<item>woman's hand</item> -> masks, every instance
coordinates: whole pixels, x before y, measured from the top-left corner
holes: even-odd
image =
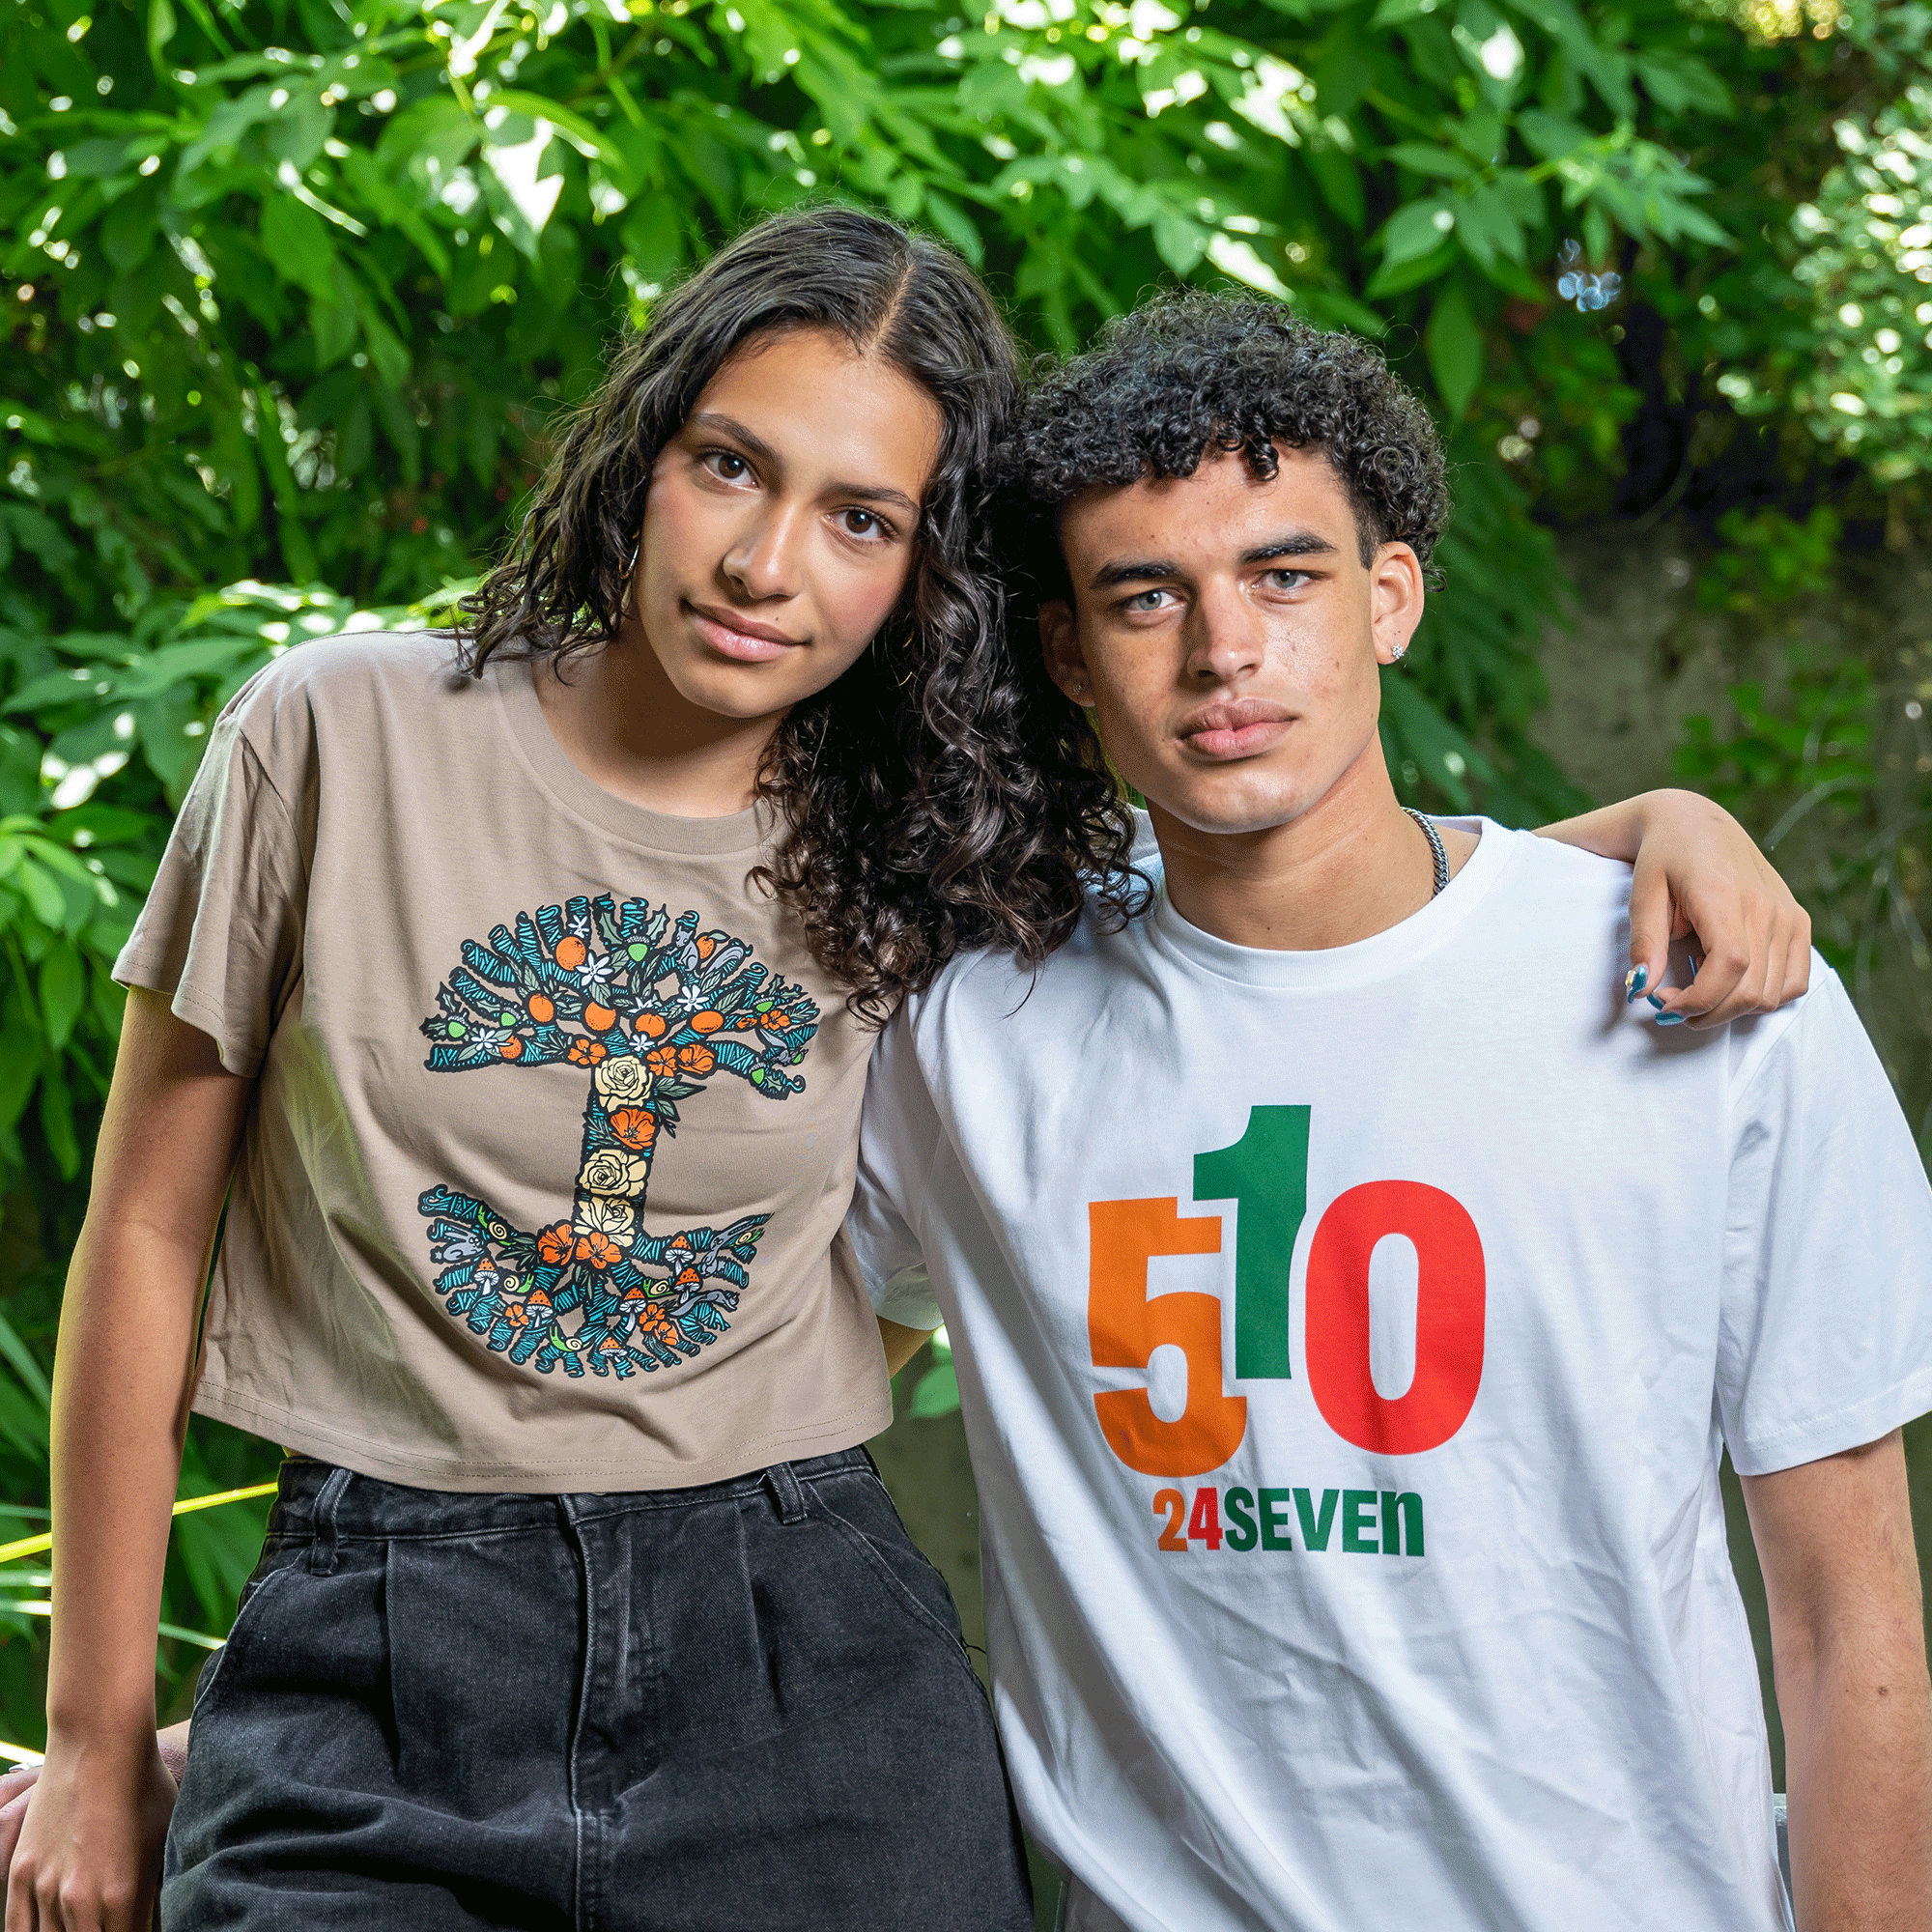
[[[1810,974],[1810,918],[1744,829],[1725,810],[1692,792],[1665,788],[1543,829],[1540,834],[1633,864],[1627,999],[1646,1002],[1658,1024],[1712,1027],[1753,1013],[1770,1011],[1805,991]],[[1671,942],[1691,938],[1697,973],[1686,987],[1664,987]]]
[[[10,1854],[7,1880],[5,1932],[147,1932],[155,1913],[165,1837],[178,1788],[152,1735],[126,1747],[106,1736],[50,1737],[47,1763],[11,1774],[0,1784],[8,1793],[6,1811],[16,1812],[0,1836]]]
[[[1666,789],[1642,798],[1643,827],[1632,885],[1629,997],[1647,999],[1660,1023],[1713,1027],[1751,1013],[1771,1011],[1807,990],[1812,923],[1760,849],[1727,811],[1692,792]],[[1693,936],[1696,975],[1688,987],[1663,989],[1671,941]]]
[[[29,1807],[31,1795],[43,1768],[39,1764],[17,1766],[0,1777],[0,1904],[4,1904],[9,1870]],[[185,1720],[156,1733],[156,1743],[164,1766],[178,1787],[185,1775],[190,1724]]]

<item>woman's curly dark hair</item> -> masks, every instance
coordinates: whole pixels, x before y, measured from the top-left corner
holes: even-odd
[[[1086,489],[1191,475],[1210,449],[1241,454],[1256,477],[1273,477],[1278,468],[1277,446],[1321,451],[1351,497],[1364,565],[1382,542],[1407,542],[1435,583],[1432,555],[1451,512],[1441,441],[1423,405],[1388,369],[1379,350],[1354,335],[1321,330],[1275,302],[1184,291],[1161,297],[1107,324],[1093,348],[1037,379],[999,464],[1008,500],[1009,539],[1021,547],[1035,594],[1044,601],[1070,595],[1056,534],[1059,509]]]
[[[964,948],[999,948],[1036,965],[1073,929],[1093,859],[1125,861],[1132,826],[1079,721],[1037,703],[1027,652],[1014,653],[983,499],[988,463],[1010,424],[1022,376],[1019,349],[988,293],[964,263],[939,243],[869,213],[830,206],[771,216],[742,233],[655,305],[646,327],[618,345],[602,384],[573,417],[511,549],[464,607],[463,652],[473,672],[498,653],[563,658],[617,636],[655,457],[684,425],[704,386],[734,354],[780,331],[822,327],[885,359],[933,396],[945,426],[922,508],[913,570],[899,606],[863,658],[835,682],[789,711],[765,753],[757,783],[781,819],[770,863],[753,873],[798,917],[813,957],[848,989],[852,1009],[877,1022]]]

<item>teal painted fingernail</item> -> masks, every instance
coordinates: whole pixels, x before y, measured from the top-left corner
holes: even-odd
[[[1685,1023],[1686,1016],[1682,1013],[1670,1012],[1660,1012],[1657,1017],[1655,1023],[1660,1027],[1680,1025]]]
[[[1632,969],[1626,977],[1627,1005],[1633,1003],[1639,994],[1643,992],[1647,981],[1647,966],[1640,965]]]
[[[1662,1011],[1663,1005],[1662,998],[1654,993],[1647,993],[1644,997],[1653,1008]]]

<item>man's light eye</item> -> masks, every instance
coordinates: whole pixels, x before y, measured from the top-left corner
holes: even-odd
[[[1128,600],[1128,610],[1152,611],[1160,608],[1160,601],[1168,594],[1163,590],[1150,590],[1138,594]]]

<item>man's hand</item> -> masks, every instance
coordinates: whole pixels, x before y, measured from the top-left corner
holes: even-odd
[[[1927,1932],[1932,1926],[1932,1683],[1928,1683],[1919,1583],[1900,1435],[1895,1432],[1876,1443],[1772,1474],[1742,1479],[1767,1589],[1778,1705],[1785,1735],[1794,1906],[1800,1932]]]
[[[7,1829],[12,1856],[7,1876],[5,1932],[146,1932],[154,1914],[165,1837],[178,1787],[151,1735],[125,1746],[106,1738],[52,1740],[48,1764],[0,1780],[25,1815]]]

